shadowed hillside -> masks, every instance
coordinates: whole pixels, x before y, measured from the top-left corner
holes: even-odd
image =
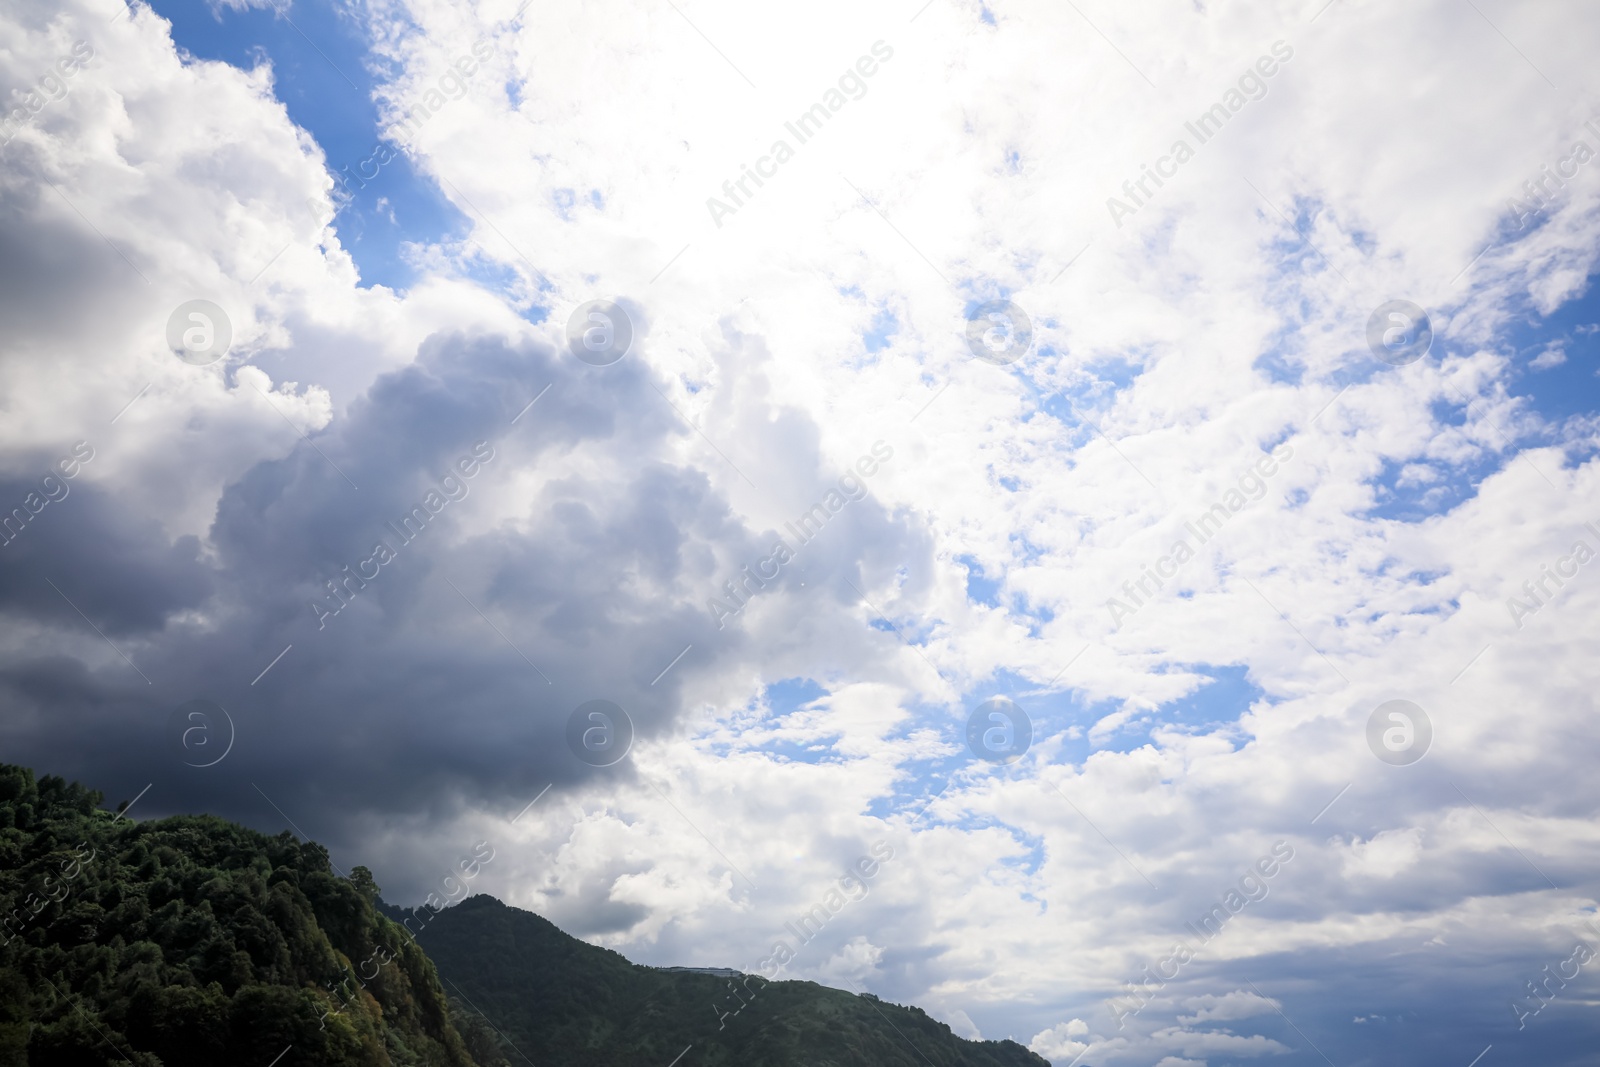
[[[1013,1042],[968,1042],[922,1012],[810,983],[646,968],[569,936],[539,916],[480,895],[441,911],[406,911],[383,904],[370,872],[360,866],[341,878],[321,846],[282,834],[271,837],[212,816],[183,816],[140,822],[100,809],[101,794],[18,766],[0,767],[0,1067],[508,1067],[512,1063],[580,1067],[667,1066],[685,1052],[680,1067],[723,1064],[750,1067],[1046,1067],[1045,1061]]]
[[[440,971],[516,1047],[508,1055],[515,1065],[555,1063],[570,1067],[652,1064],[665,1067],[689,1047],[679,1067],[724,1064],[757,1067],[1044,1067],[1047,1062],[1015,1042],[970,1042],[919,1010],[802,981],[769,982],[750,974],[736,979],[633,965],[617,953],[572,938],[541,917],[480,894],[438,913],[385,908],[391,918],[408,919]]]

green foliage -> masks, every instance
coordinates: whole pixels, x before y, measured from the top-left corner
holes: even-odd
[[[451,996],[450,1003],[452,1017],[473,1059],[482,1067],[511,1067],[511,1061],[505,1056],[505,1043],[490,1023],[457,998]]]
[[[334,875],[325,848],[284,834],[270,837],[210,816],[182,816],[140,823],[101,810],[102,795],[63,780],[0,763],[0,1067],[267,1067],[289,1048],[279,1067],[475,1067],[667,1065],[692,1044],[695,1067],[1047,1067],[1046,1062],[1014,1042],[968,1042],[919,1010],[808,983],[655,970],[570,937],[540,917],[479,895],[437,912],[385,906],[370,871],[357,866],[348,880]]]
[[[572,938],[541,917],[480,895],[437,913],[386,908],[391,917],[409,920],[443,978],[511,1042],[507,1054],[513,1063],[561,1064],[565,1067],[613,1067],[626,1064],[668,1064],[691,1043],[694,1064],[757,1067],[1047,1067],[1046,1061],[1013,1042],[969,1042],[921,1011],[803,981],[767,982],[755,975],[737,979],[635,966],[618,954]]]
[[[101,795],[64,780],[0,763],[0,1048],[0,1067],[110,1067],[210,1067],[218,1063],[265,1067],[291,1046],[284,1063],[335,1067],[498,1067],[494,1060],[475,1061],[455,1026],[432,965],[409,934],[374,909],[378,889],[367,871],[356,884],[333,875],[325,848],[281,834],[273,838],[215,818],[183,816],[141,823],[100,810]]]

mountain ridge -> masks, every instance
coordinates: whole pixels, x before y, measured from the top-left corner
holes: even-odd
[[[498,1029],[514,1050],[536,1058],[530,1044],[564,1065],[603,1067],[623,1063],[671,1062],[681,1053],[694,1050],[683,1066],[735,1064],[770,1067],[806,1064],[815,1067],[926,1067],[1048,1067],[1048,1062],[1014,1041],[968,1041],[915,1006],[904,1006],[802,980],[772,980],[738,971],[736,980],[694,970],[671,971],[632,963],[621,954],[574,938],[537,913],[515,908],[485,894],[477,894],[429,914],[417,937],[442,976],[460,988],[465,999]],[[421,918],[422,910],[380,905],[387,916],[401,923]]]
[[[511,1063],[592,1067],[679,1062],[681,1067],[1048,1067],[1047,1062],[1013,1041],[967,1042],[921,1010],[804,981],[774,980],[725,969],[647,967],[567,934],[545,918],[481,894],[435,909],[399,908],[385,903],[369,869],[359,866],[341,877],[323,846],[283,833],[271,836],[210,815],[176,815],[139,822],[102,809],[103,794],[55,777],[0,762],[0,1067],[302,1067],[510,1067]]]

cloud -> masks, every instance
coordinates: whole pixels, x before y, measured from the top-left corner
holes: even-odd
[[[1550,345],[1538,354],[1529,364],[1530,368],[1536,370],[1543,370],[1564,364],[1568,359],[1563,345],[1558,342]]]
[[[1073,1019],[1037,1033],[1028,1044],[1030,1050],[1054,1062],[1064,1062],[1074,1060],[1089,1047],[1088,1043],[1077,1039],[1089,1033],[1086,1025],[1081,1019]]]
[[[941,1018],[949,1025],[955,1033],[964,1038],[976,1041],[983,1040],[982,1033],[965,1012],[958,1009],[944,1014]]]
[[[1344,856],[1346,877],[1392,878],[1401,873],[1419,860],[1423,849],[1421,828],[1411,828],[1404,830],[1384,831],[1365,841],[1357,839],[1350,842]]]
[[[866,936],[857,936],[850,940],[823,965],[820,972],[836,984],[863,983],[873,978],[884,955],[884,949],[871,943]],[[969,1019],[966,1027],[972,1028]]]
[[[1241,990],[1235,990],[1220,996],[1208,994],[1184,1000],[1184,1007],[1196,1011],[1192,1016],[1180,1016],[1177,1021],[1188,1024],[1211,1021],[1227,1021],[1247,1018],[1281,1010],[1282,1005],[1278,1001]]]
[[[1289,1047],[1275,1040],[1259,1035],[1237,1035],[1224,1031],[1188,1031],[1177,1027],[1156,1032],[1153,1037],[1157,1044],[1177,1048],[1186,1057],[1208,1057],[1214,1055],[1242,1056],[1250,1057],[1291,1052]]]
[[[84,38],[96,58],[6,146],[0,488],[14,507],[79,440],[96,456],[0,555],[0,670],[8,757],[86,779],[155,813],[207,809],[328,839],[338,863],[366,862],[396,900],[417,900],[478,839],[505,845],[477,885],[647,962],[747,966],[880,837],[896,857],[794,962],[795,975],[860,982],[991,1034],[1026,1033],[1057,1062],[1172,1063],[1284,1052],[1335,1033],[1350,1058],[1386,1055],[1349,1018],[1438,1019],[1406,1033],[1417,1056],[1514,1041],[1539,1062],[1574,1063],[1592,1043],[1461,1011],[1516,995],[1594,898],[1589,657],[1599,590],[1586,566],[1519,621],[1506,607],[1598,521],[1594,422],[1551,414],[1521,395],[1518,330],[1580,298],[1596,262],[1598,185],[1585,167],[1525,232],[1508,225],[1505,200],[1587,134],[1580,101],[1550,94],[1585,70],[1593,20],[1575,3],[1461,16],[1452,4],[1209,11],[1086,11],[1104,37],[1044,6],[933,5],[917,15],[838,4],[804,10],[488,7],[415,1],[357,11],[384,106],[403,104],[481,37],[495,42],[489,73],[406,142],[417,172],[465,218],[462,230],[412,248],[419,278],[406,292],[359,284],[355,228],[305,210],[378,133],[324,145],[289,120],[297,70],[183,59],[157,13],[27,3],[0,18],[18,89]],[[1269,87],[1117,229],[1105,201],[1278,40],[1295,50]],[[704,203],[880,39],[894,50],[870,86],[718,229]],[[1278,839],[1297,857],[1121,1029],[1110,1009]],[[881,440],[894,454],[722,627],[708,608]],[[170,709],[199,696],[227,707],[239,738],[220,774],[182,766],[163,733]],[[566,751],[565,717],[597,695],[625,706],[638,731],[629,760],[597,770]],[[602,296],[635,315],[636,348],[614,367],[590,368],[565,353],[567,315]],[[1014,766],[966,759],[966,714],[998,692],[1029,710],[1035,747]],[[964,339],[967,308],[1003,295],[1029,312],[1035,348],[1008,369],[973,359]],[[1436,334],[1429,356],[1404,368],[1375,361],[1364,336],[1373,308],[1398,297],[1426,306]],[[1380,764],[1366,745],[1367,716],[1399,697],[1433,716],[1433,748],[1411,768]],[[225,308],[235,344],[218,364],[193,368],[165,350],[168,316],[195,297]],[[1294,452],[1256,489],[1247,472],[1283,444]],[[383,540],[395,557],[334,594]],[[1139,609],[1114,626],[1106,606],[1127,584]],[[494,452],[469,479],[456,466],[481,441]],[[1204,538],[1187,528],[1220,504],[1227,518]],[[391,531],[420,504],[428,522],[413,538]],[[1194,555],[1165,574],[1180,539]]]

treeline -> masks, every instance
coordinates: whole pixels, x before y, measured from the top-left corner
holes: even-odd
[[[326,850],[283,833],[273,838],[211,816],[183,816],[138,823],[100,809],[102,795],[54,776],[38,778],[26,767],[0,766],[0,1067],[216,1067],[296,1067],[301,1064],[366,1067],[506,1067],[494,1037],[480,1019],[454,1011],[430,962],[411,936],[376,911],[377,887],[363,868],[348,880],[333,873]]]
[[[1046,1067],[1048,1062],[1013,1041],[967,1041],[921,1010],[804,981],[772,981],[746,975],[733,979],[698,973],[670,972],[633,964],[619,954],[573,938],[542,917],[479,894],[437,914],[418,936],[436,966],[507,1038],[513,1063],[559,1064],[563,1067],[621,1067],[641,1064],[665,1067],[692,1046],[678,1067]],[[412,913],[388,908],[389,916],[402,919]]]
[[[441,910],[403,910],[384,904],[370,872],[361,867],[340,878],[322,847],[284,833],[271,837],[210,816],[183,816],[140,822],[101,809],[102,795],[62,780],[0,763],[0,1067],[511,1067],[614,1067],[681,1062],[688,1067],[1047,1067],[1044,1060],[1012,1041],[966,1042],[923,1011],[810,983],[657,971],[571,937],[545,919],[480,895]]]

